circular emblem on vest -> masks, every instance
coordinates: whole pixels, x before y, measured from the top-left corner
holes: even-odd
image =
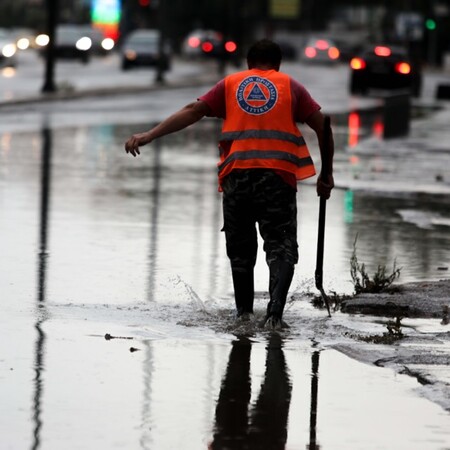
[[[273,83],[267,79],[255,76],[251,76],[244,79],[239,85],[236,93],[236,97],[240,108],[248,114],[259,115],[266,113],[274,107],[277,101],[278,97],[277,89]]]

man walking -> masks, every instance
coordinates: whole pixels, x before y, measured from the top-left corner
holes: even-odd
[[[322,164],[322,170],[317,179],[317,194],[328,199],[334,186],[333,173],[333,160],[334,146],[331,132],[327,143],[323,140],[325,116],[320,112],[320,107],[301,84],[279,71],[282,57],[280,47],[274,42],[265,39],[255,43],[249,50],[247,56],[248,69],[226,77],[195,102],[189,104],[150,130],[130,137],[125,144],[126,152],[136,156],[140,154],[139,147],[149,143],[162,136],[181,130],[207,116],[223,119],[222,132],[219,145],[220,159],[218,166],[219,188],[223,193],[223,209],[227,254],[230,260],[237,313],[238,317],[245,320],[253,313],[254,291],[254,270],[257,254],[257,224],[262,238],[270,275],[269,286],[270,301],[267,306],[265,322],[267,327],[276,329],[282,326],[282,317],[295,266],[298,261],[296,186],[298,181],[315,175],[315,169],[305,141],[295,122],[303,122],[314,130],[318,139]]]

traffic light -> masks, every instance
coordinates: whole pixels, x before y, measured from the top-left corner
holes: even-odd
[[[158,9],[160,5],[159,6],[160,1],[158,0],[137,0],[140,7],[144,8],[148,8],[152,10],[156,10]]]
[[[425,21],[425,27],[428,29],[426,30],[432,31],[436,29],[436,21],[433,19],[430,18]]]

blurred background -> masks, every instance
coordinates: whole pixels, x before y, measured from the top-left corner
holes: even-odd
[[[307,38],[320,32],[320,37],[331,39],[339,51],[339,59],[349,59],[360,51],[367,43],[380,42],[402,45],[415,60],[434,66],[444,66],[449,64],[450,40],[450,0],[332,0],[207,0],[184,1],[174,0],[3,0],[0,5],[0,25],[3,37],[9,33],[18,48],[47,46],[48,41],[41,37],[36,41],[36,37],[42,34],[53,34],[53,29],[58,25],[72,25],[71,30],[78,29],[79,35],[75,42],[85,33],[91,40],[91,44],[81,50],[84,54],[107,52],[114,47],[119,48],[130,33],[141,28],[159,30],[165,52],[177,55],[198,56],[195,52],[219,58],[234,59],[243,55],[250,42],[264,36],[277,39],[283,47],[286,59],[303,56]],[[57,40],[64,40],[66,30],[58,33]]]

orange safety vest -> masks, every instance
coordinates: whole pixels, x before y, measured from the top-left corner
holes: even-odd
[[[294,120],[292,110],[292,98],[289,75],[272,70],[266,70],[251,69],[225,77],[225,89],[226,117],[223,123],[219,148],[221,152],[218,165],[219,179],[219,185],[224,177],[234,169],[263,168],[286,171],[294,174],[297,180],[305,179],[316,174],[314,165],[304,139]]]

